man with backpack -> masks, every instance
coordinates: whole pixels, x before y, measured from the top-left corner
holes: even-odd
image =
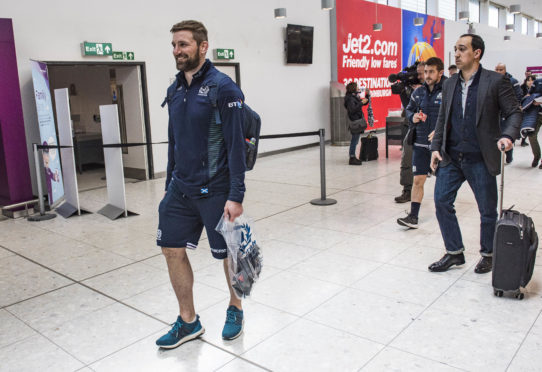
[[[215,229],[222,215],[232,221],[243,213],[242,204],[245,192],[246,148],[244,129],[245,114],[243,93],[231,79],[217,70],[209,60],[205,58],[209,46],[206,27],[198,21],[187,20],[176,24],[171,28],[173,55],[179,72],[174,83],[170,86],[164,104],[168,105],[169,118],[168,133],[169,139],[166,192],[159,206],[159,225],[157,235],[157,245],[161,247],[167,263],[171,282],[179,304],[179,314],[170,331],[156,341],[157,345],[163,348],[172,349],[203,334],[204,330],[195,311],[192,292],[194,277],[186,249],[196,249],[204,226],[213,257],[222,260],[230,294],[230,301],[226,313],[226,320],[222,335],[224,340],[236,339],[243,331],[243,312],[241,302],[235,295],[229,279],[226,242]]]

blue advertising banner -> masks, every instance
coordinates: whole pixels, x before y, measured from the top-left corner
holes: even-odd
[[[415,63],[416,60],[425,61],[432,57],[438,57],[444,61],[444,19],[406,10],[402,10],[402,67],[404,68]],[[414,20],[417,16],[424,19],[424,24],[420,26],[414,26]],[[440,32],[440,39],[435,39],[434,35]]]
[[[43,145],[57,145],[57,141],[51,95],[50,93],[48,76],[46,64],[36,61],[31,61],[32,71],[32,75],[37,112],[41,143]],[[62,176],[58,149],[44,149],[42,152],[49,202],[51,206],[60,201],[64,195]]]

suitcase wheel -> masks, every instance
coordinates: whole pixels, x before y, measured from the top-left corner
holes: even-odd
[[[504,293],[503,292],[502,290],[494,290],[494,295],[498,297],[502,297]]]
[[[520,293],[518,293],[515,295],[516,299],[521,300],[524,298],[524,293],[518,292]]]

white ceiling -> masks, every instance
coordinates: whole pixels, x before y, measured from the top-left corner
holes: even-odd
[[[494,0],[496,1],[489,0],[493,3],[507,7],[514,4],[519,4],[521,7],[521,13],[536,19],[542,22],[542,0]]]

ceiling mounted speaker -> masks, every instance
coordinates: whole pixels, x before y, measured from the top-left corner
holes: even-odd
[[[274,10],[274,15],[275,19],[281,19],[286,18],[286,8],[277,8],[275,9]]]
[[[511,36],[507,35],[504,36],[504,41],[510,41],[511,40]]]
[[[508,31],[513,32],[514,30],[514,24],[507,24],[505,27],[506,31]]]
[[[469,18],[469,12],[467,11],[460,11],[458,15],[458,19],[461,21],[462,20],[468,20]]]
[[[334,8],[334,0],[321,0],[321,9],[324,10],[330,10]]]
[[[433,39],[437,40],[441,39],[441,33],[434,33],[433,35]]]
[[[417,26],[422,26],[424,23],[424,18],[422,17],[418,17],[414,18],[414,25]]]
[[[521,11],[521,6],[518,4],[513,4],[515,5],[510,5],[510,13],[513,14],[519,14]]]
[[[382,31],[383,26],[382,25],[381,23],[376,23],[374,24],[373,25],[373,31]]]
[[[536,38],[541,39],[542,37],[542,33],[540,32],[538,33],[536,33]]]

